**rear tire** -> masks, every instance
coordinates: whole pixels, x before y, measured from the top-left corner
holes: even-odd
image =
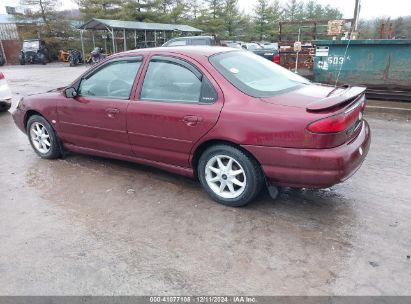
[[[42,158],[47,159],[55,159],[61,157],[61,150],[59,140],[50,124],[48,122],[44,117],[38,115],[34,115],[29,118],[27,125],[27,134],[29,138],[30,143],[35,152]]]
[[[211,147],[204,151],[199,159],[197,171],[200,182],[203,187],[212,199],[221,204],[233,207],[238,207],[243,206],[251,202],[260,192],[264,184],[264,178],[260,167],[256,160],[245,152],[233,146],[225,144],[221,144]]]

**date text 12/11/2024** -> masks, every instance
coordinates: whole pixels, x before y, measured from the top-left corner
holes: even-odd
[[[229,296],[231,297],[223,296],[166,296],[160,296],[158,297],[150,297],[150,303],[257,303],[256,299],[255,297],[241,296]]]

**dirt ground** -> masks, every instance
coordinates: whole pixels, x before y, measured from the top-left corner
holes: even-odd
[[[10,113],[0,114],[0,150],[2,158],[0,165],[0,295],[264,295],[411,295],[411,123],[402,115],[367,114],[372,130],[372,146],[368,157],[360,170],[348,181],[329,189],[313,191],[285,189],[275,202],[264,192],[255,203],[243,208],[229,208],[214,203],[195,181],[144,166],[119,161],[73,154],[56,161],[42,160],[33,152],[25,135],[14,125]],[[67,84],[83,72],[85,67],[70,68],[60,65],[7,67],[1,69],[15,94],[14,105],[20,96],[43,91]]]

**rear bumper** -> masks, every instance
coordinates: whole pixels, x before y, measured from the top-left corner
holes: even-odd
[[[286,148],[255,146],[242,146],[255,156],[260,163],[267,178],[270,182],[276,185],[292,187],[317,188],[326,188],[344,181],[353,175],[361,166],[369,150],[371,141],[371,135],[369,126],[367,122],[363,121],[362,129],[356,138],[349,142],[337,147],[329,149],[304,149]]]

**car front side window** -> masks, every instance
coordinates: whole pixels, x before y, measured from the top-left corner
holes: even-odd
[[[131,90],[137,73],[142,63],[142,57],[137,57],[135,58],[127,58],[113,61],[107,64],[92,74],[87,76],[81,81],[78,92],[78,96],[89,97],[99,97],[115,99],[129,99]]]

